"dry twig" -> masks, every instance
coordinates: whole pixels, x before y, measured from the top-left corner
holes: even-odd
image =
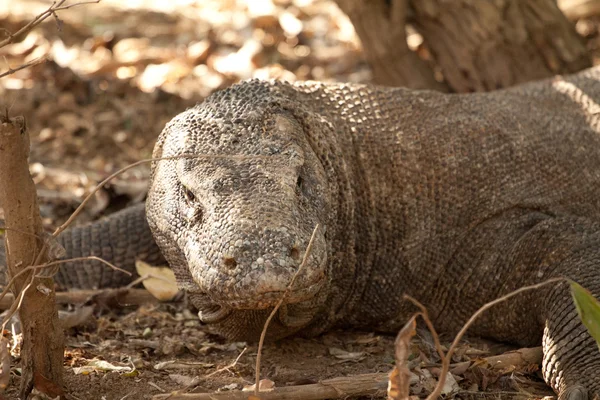
[[[60,21],[56,13],[58,11],[65,10],[77,6],[94,3],[99,3],[100,0],[83,1],[67,5],[63,5],[66,0],[57,0],[59,1],[54,1],[50,7],[38,15],[27,24],[15,33],[11,33],[5,29],[1,29],[7,37],[0,42],[0,48],[4,47],[14,42],[17,38],[33,29],[49,17],[52,16],[58,21]],[[0,78],[10,75],[20,70],[40,64],[48,60],[45,56],[43,56],[29,61],[15,68],[9,67],[7,71],[0,73]]]
[[[542,346],[531,348],[523,348],[516,350],[507,352],[499,355],[486,357],[475,361],[468,361],[452,364],[449,366],[454,370],[463,370],[474,364],[478,365],[482,364],[489,365],[491,369],[495,369],[497,370],[506,368],[510,366],[524,366],[534,364],[541,364],[543,355]]]
[[[417,314],[422,317],[432,335],[434,342],[435,347],[437,351],[441,361],[443,362],[445,358],[445,355],[440,342],[439,336],[432,323],[429,317],[428,312],[424,305],[411,296],[405,294],[403,297],[411,302],[419,308],[421,312]]]
[[[154,304],[159,301],[150,293],[144,289],[130,289],[119,288],[115,289],[83,290],[65,292],[56,292],[56,302],[59,304],[82,304],[95,299],[108,299],[112,298],[117,299],[120,304],[125,305],[133,305]],[[15,300],[13,295],[9,292],[0,302],[0,310],[4,310],[9,309]]]
[[[30,31],[51,16],[56,16],[55,12],[86,4],[99,3],[101,0],[84,1],[62,6],[66,0],[57,0],[59,1],[54,1],[50,7],[35,17],[30,22],[13,34],[5,30],[4,31],[7,37],[5,40],[0,41],[0,48],[4,47],[12,43],[20,36]]]
[[[95,186],[71,215],[63,224],[56,229],[52,235],[55,238],[67,228],[79,214],[96,193],[109,182],[117,176],[135,167],[152,162],[166,160],[172,160],[186,158],[198,158],[203,157],[202,155],[182,154],[183,155],[175,156],[154,158],[144,159],[128,165],[118,170],[106,178]]]
[[[230,372],[231,368],[235,367],[237,364],[242,355],[246,352],[247,348],[244,348],[236,358],[233,362],[226,366],[218,369],[207,375],[206,374],[206,378],[212,377],[213,376],[221,372],[226,371]]]
[[[302,385],[282,387],[277,387],[267,392],[260,392],[260,400],[318,400],[364,396],[380,396],[384,394],[387,386],[387,373],[373,373],[371,374],[366,374],[328,379],[315,384]],[[152,400],[248,400],[249,392],[245,391],[229,391],[225,392],[199,393],[174,393],[154,396]]]
[[[0,78],[4,77],[5,76],[10,75],[20,70],[40,64],[46,61],[47,61],[47,57],[43,56],[44,57],[39,57],[29,61],[15,68],[12,68],[9,66],[8,70],[2,73],[0,73]]]

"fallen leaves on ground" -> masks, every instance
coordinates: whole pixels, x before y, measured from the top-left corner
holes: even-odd
[[[87,364],[81,367],[74,367],[72,371],[76,374],[89,374],[93,372],[108,372],[113,371],[127,374],[131,374],[135,371],[135,367],[128,365],[116,365],[104,360],[90,360]]]
[[[272,380],[268,379],[261,379],[259,382],[259,391],[261,392],[274,390],[275,384]],[[256,387],[256,383],[251,385],[247,385],[242,388],[242,391],[254,391]]]
[[[138,259],[135,264],[137,273],[141,276],[146,278],[142,281],[143,286],[156,298],[161,301],[171,301],[178,295],[179,291],[173,270],[168,267],[162,267],[152,266]]]
[[[410,346],[410,339],[416,335],[416,318],[414,315],[398,333],[394,345],[396,365],[390,373],[387,394],[389,400],[408,400],[410,392],[410,379],[412,374],[408,366],[409,356],[411,355]]]

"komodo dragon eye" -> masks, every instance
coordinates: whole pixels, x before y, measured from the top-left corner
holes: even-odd
[[[196,198],[192,191],[189,188],[185,187],[184,186],[183,190],[186,201],[188,205],[188,206],[192,207],[194,206],[196,202]]]
[[[186,218],[191,221],[197,222],[201,220],[202,216],[202,210],[200,206],[199,202],[193,192],[187,187],[183,186],[183,196],[185,200],[186,206],[183,211]]]
[[[296,190],[299,195],[302,191],[304,182],[302,177],[300,176],[298,176],[296,183]]]

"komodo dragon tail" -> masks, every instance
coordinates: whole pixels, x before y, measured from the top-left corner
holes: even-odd
[[[141,259],[155,265],[165,263],[164,259],[154,241],[146,220],[144,204],[139,204],[125,209],[92,223],[82,226],[68,229],[59,236],[58,241],[66,250],[66,258],[83,257],[93,255],[101,258],[135,275],[135,259]],[[96,260],[63,263],[55,277],[57,284],[62,288],[92,289],[96,288],[119,287],[131,282],[134,278],[120,271],[115,270]],[[0,283],[2,287],[6,282],[5,265],[5,245],[4,240],[0,240]]]

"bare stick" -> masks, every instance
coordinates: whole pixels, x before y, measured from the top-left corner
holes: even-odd
[[[140,165],[152,162],[164,160],[171,160],[185,158],[203,157],[198,155],[183,154],[183,155],[167,157],[153,158],[145,159],[135,162],[124,167],[115,172],[96,185],[92,191],[87,195],[78,207],[64,223],[56,229],[52,236],[56,237],[66,229],[79,214],[95,194],[99,190],[105,185],[117,176],[127,171]]]
[[[410,301],[414,304],[419,308],[421,312],[419,314],[425,322],[429,330],[433,337],[435,346],[441,361],[443,362],[445,358],[445,355],[442,348],[441,344],[439,340],[439,336],[432,323],[429,317],[428,312],[424,305],[411,296],[405,294],[403,297]]]
[[[63,6],[66,0],[57,0],[59,1],[54,1],[52,5],[47,9],[35,17],[30,22],[13,34],[5,31],[8,37],[0,42],[0,48],[5,46],[14,42],[16,38],[30,31],[56,12],[57,11],[63,10],[77,6],[86,4],[95,3],[99,3],[101,0],[89,1],[85,1]]]
[[[55,261],[40,265],[32,265],[22,269],[15,275],[11,278],[4,288],[0,296],[0,302],[1,302],[16,279],[21,276],[25,273],[34,269],[34,273],[37,277],[41,277],[48,278],[52,276],[38,275],[36,270],[40,269],[44,269],[51,266],[58,265],[63,263],[81,261],[89,260],[93,260],[98,261],[114,269],[124,273],[131,276],[132,274],[131,272],[124,270],[101,258],[94,256],[87,256],[85,257],[80,257]],[[8,315],[5,319],[10,318]]]
[[[2,73],[0,73],[0,78],[14,73],[20,70],[40,64],[48,60],[46,56],[43,56],[38,58],[34,59],[15,68],[11,68],[10,65],[8,70]]]
[[[59,11],[64,10],[83,5],[90,4],[96,4],[100,2],[102,0],[91,0],[87,1],[83,1],[72,4],[66,5],[65,6],[55,7],[53,11]]]
[[[450,347],[442,364],[442,371],[440,374],[440,378],[433,392],[428,396],[426,400],[436,400],[441,394],[449,369],[449,363],[455,350],[463,336],[468,329],[481,314],[490,308],[515,296],[524,292],[537,289],[549,284],[564,281],[566,281],[566,278],[560,277],[558,278],[553,278],[537,284],[522,287],[499,298],[485,304],[475,312],[463,326],[455,338]]]
[[[33,281],[33,274],[31,278],[26,285],[18,294],[17,300],[11,306],[10,311],[6,317],[5,317],[1,327],[2,331],[6,330],[6,326],[12,316],[16,311],[21,309],[21,306],[26,293],[32,285]]]
[[[115,289],[81,290],[66,292],[56,292],[56,302],[59,304],[81,304],[86,302],[95,297],[109,297],[113,296],[117,297],[123,305],[133,305],[154,304],[160,301],[145,289],[130,289],[118,288]],[[0,310],[4,310],[9,309],[14,302],[14,296],[10,292],[0,302]]]
[[[32,237],[34,237],[40,240],[43,240],[43,236],[36,234],[28,232],[27,232],[24,230],[16,228],[11,228],[4,226],[0,226],[0,230],[6,230],[4,231],[12,230],[12,231],[20,233],[24,235],[29,235]]]
[[[523,348],[494,356],[486,357],[481,360],[481,363],[485,365],[489,365],[492,370],[496,369],[496,370],[505,368],[511,366],[524,366],[532,364],[541,364],[543,355],[542,346],[531,348]],[[474,361],[467,361],[458,363],[456,363],[449,366],[453,369],[461,369],[466,368],[472,365]],[[423,366],[426,368],[429,366]]]
[[[260,392],[260,400],[318,400],[364,396],[368,397],[384,395],[387,385],[388,373],[373,373],[371,374],[364,374],[346,377],[340,377],[324,380],[318,383],[314,384],[281,387],[277,387],[272,390]],[[248,400],[250,392],[246,391],[229,391],[227,392],[199,393],[175,393],[156,395],[151,399],[155,400]]]
[[[255,394],[258,398],[259,393],[260,371],[260,365],[262,349],[268,327],[272,319],[286,298],[294,284],[297,277],[304,267],[312,250],[312,246],[320,224],[317,224],[314,229],[304,254],[303,259],[298,269],[292,278],[285,291],[265,322],[260,338],[258,346],[256,363]]]
[[[218,369],[207,375],[206,374],[206,378],[208,378],[213,376],[221,372],[226,371],[232,372],[229,370],[234,367],[237,363],[243,354],[246,352],[247,348],[244,348],[236,358],[233,362],[226,366]]]

